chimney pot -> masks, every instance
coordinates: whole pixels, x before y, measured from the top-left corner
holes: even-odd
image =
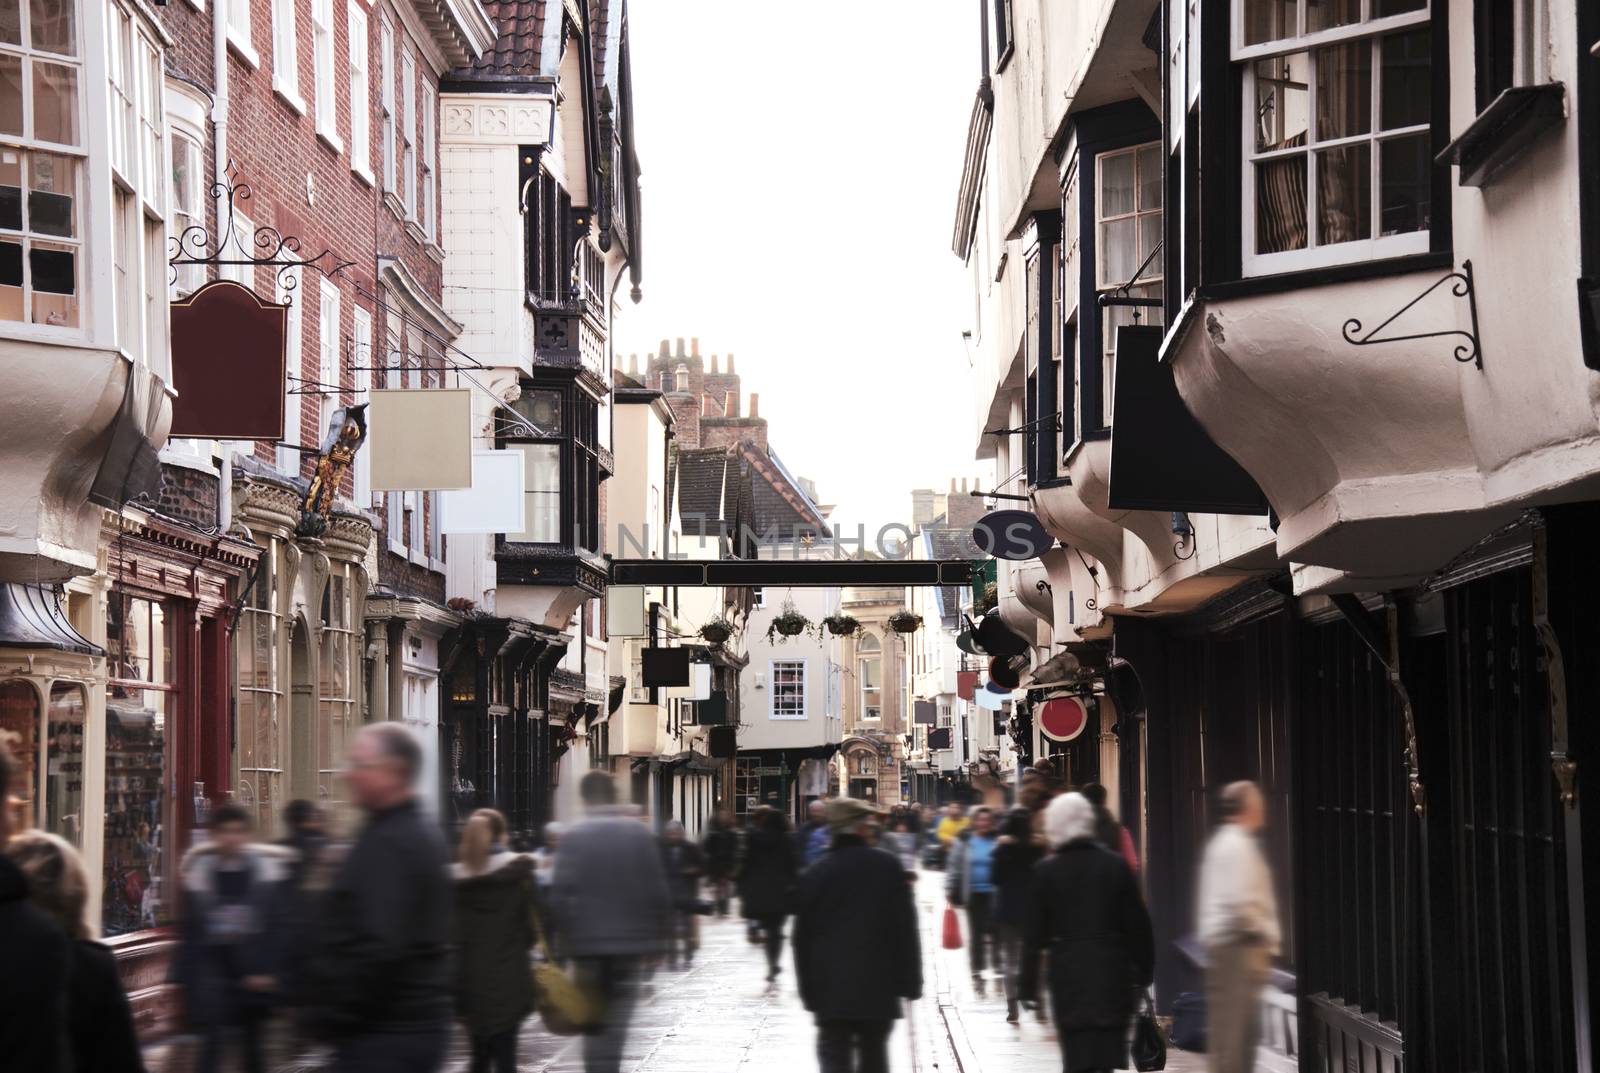
[[[758,393],[750,393],[749,418],[757,418],[759,415],[759,397]]]
[[[950,480],[949,493],[957,493],[957,479],[952,477]]]

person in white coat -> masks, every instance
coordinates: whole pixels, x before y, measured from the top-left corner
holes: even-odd
[[[1207,1048],[1211,1073],[1250,1073],[1254,1069],[1260,1017],[1259,1003],[1273,960],[1280,951],[1280,929],[1272,877],[1257,837],[1266,820],[1264,800],[1257,784],[1243,780],[1226,786],[1220,800],[1224,821],[1208,842],[1202,866],[1199,902],[1199,938],[1206,952]]]

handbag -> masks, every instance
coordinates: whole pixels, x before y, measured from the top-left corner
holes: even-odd
[[[533,967],[537,1009],[546,1028],[555,1035],[575,1035],[600,1024],[604,1017],[603,1003],[587,988],[551,959],[541,924],[535,914],[533,922],[540,959]]]
[[[1147,992],[1135,1020],[1133,1037],[1130,1051],[1135,1070],[1139,1073],[1150,1073],[1165,1069],[1167,1053],[1166,1041],[1156,1020],[1151,1000]]]
[[[944,915],[942,944],[944,949],[951,950],[961,949],[963,945],[960,925],[957,913],[953,906],[947,905]]]

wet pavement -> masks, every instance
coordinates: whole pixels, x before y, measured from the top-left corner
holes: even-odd
[[[623,1067],[627,1073],[807,1073],[816,1069],[814,1026],[799,1002],[786,949],[784,970],[774,987],[767,986],[761,949],[749,943],[742,921],[730,918],[703,920],[701,949],[689,969],[658,970],[648,983],[635,1016]],[[1062,1068],[1053,1028],[1025,1010],[1020,1025],[1008,1025],[999,980],[990,981],[983,996],[975,995],[964,950],[944,951],[938,942],[943,906],[941,874],[924,872],[918,884],[918,903],[923,925],[924,999],[910,1005],[907,1017],[897,1023],[890,1044],[892,1073],[1056,1073]],[[534,1016],[522,1031],[518,1065],[521,1073],[584,1073],[579,1038],[552,1036]],[[317,1055],[305,1054],[272,1062],[274,1073],[308,1073],[325,1068]],[[1172,1049],[1166,1068],[1173,1073],[1202,1073],[1205,1058]],[[457,1040],[452,1050],[449,1073],[466,1073],[465,1040]]]

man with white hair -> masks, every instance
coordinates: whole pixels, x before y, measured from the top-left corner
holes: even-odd
[[[1256,836],[1265,824],[1265,805],[1260,789],[1253,781],[1238,781],[1223,788],[1220,801],[1224,821],[1207,845],[1201,872],[1199,904],[1199,938],[1206,951],[1208,1051],[1211,1073],[1250,1073],[1254,1069],[1260,1016],[1259,1002],[1273,960],[1280,948],[1280,931],[1272,877]]]

